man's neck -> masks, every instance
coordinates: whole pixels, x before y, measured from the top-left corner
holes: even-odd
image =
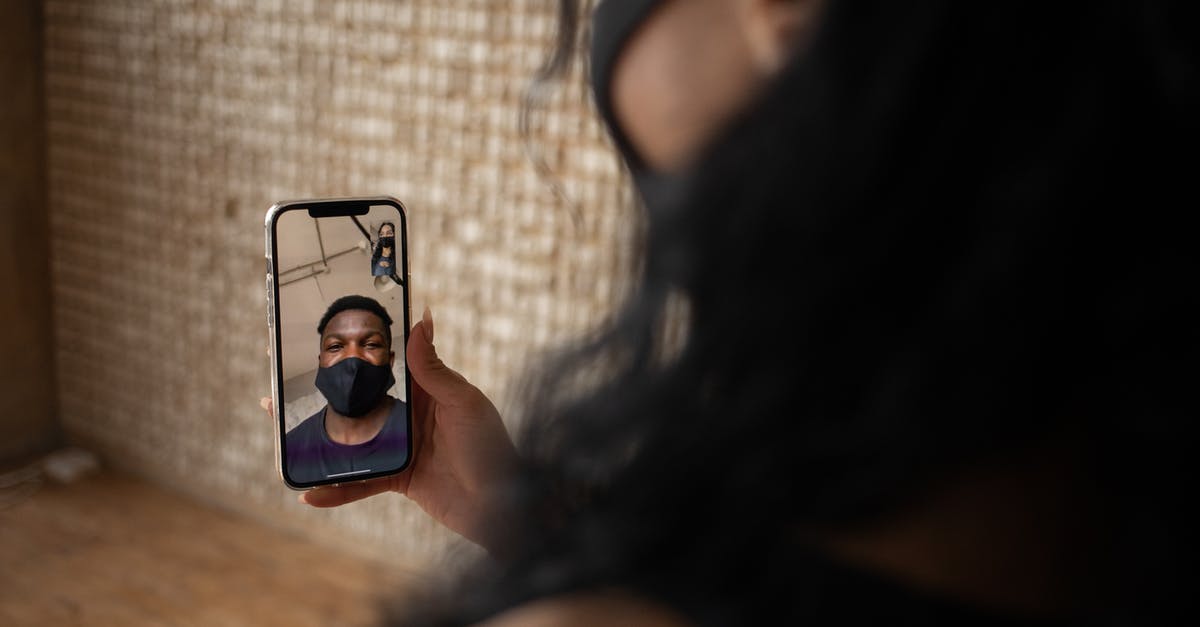
[[[395,401],[391,396],[385,395],[383,400],[374,408],[364,415],[359,417],[350,417],[342,415],[331,407],[327,406],[325,412],[324,426],[327,436],[336,443],[347,445],[362,444],[374,438],[380,431],[387,420]]]

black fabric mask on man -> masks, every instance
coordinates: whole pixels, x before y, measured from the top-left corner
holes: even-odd
[[[316,387],[325,397],[331,407],[340,414],[349,417],[356,418],[364,416],[378,405],[396,380],[389,365],[375,365],[356,357],[348,357],[328,367],[319,368],[316,377]]]

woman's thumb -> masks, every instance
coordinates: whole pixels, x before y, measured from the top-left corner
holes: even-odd
[[[416,382],[432,397],[440,403],[452,405],[475,392],[474,387],[457,372],[445,365],[437,354],[433,343],[434,325],[430,309],[426,306],[421,319],[413,327],[406,349],[406,355],[409,369]]]

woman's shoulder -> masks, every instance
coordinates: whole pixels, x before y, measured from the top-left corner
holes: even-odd
[[[640,627],[686,627],[692,624],[681,615],[663,604],[622,591],[587,591],[548,597],[527,602],[480,623],[477,627],[555,627],[559,626],[582,627],[616,625]]]

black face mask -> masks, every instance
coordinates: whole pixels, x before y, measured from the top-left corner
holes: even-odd
[[[318,368],[315,384],[333,409],[342,415],[355,418],[363,416],[377,406],[395,381],[390,365],[375,365],[356,357],[348,357],[329,367]]]
[[[394,237],[390,236],[379,237],[379,242],[383,247],[387,247],[389,248],[393,247],[394,243]]]
[[[591,75],[593,94],[598,110],[605,122],[617,148],[633,176],[634,185],[648,205],[656,205],[659,197],[670,187],[674,185],[673,178],[649,169],[634,149],[617,122],[611,99],[611,74],[628,39],[664,0],[605,0],[598,5],[593,13],[590,57],[592,69]]]

